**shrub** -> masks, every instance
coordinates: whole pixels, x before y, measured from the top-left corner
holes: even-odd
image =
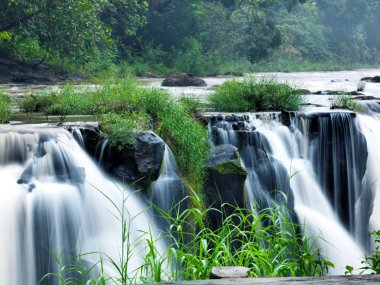
[[[286,83],[279,83],[275,78],[265,78],[258,79],[251,77],[240,82],[235,79],[230,80],[218,87],[215,93],[210,96],[210,101],[212,105],[220,111],[235,112],[251,112],[277,110],[298,110],[303,102],[303,96],[299,90]]]
[[[100,119],[101,133],[104,138],[108,139],[111,144],[112,145],[120,149],[124,147],[129,145],[133,146],[136,142],[136,137],[141,134],[148,129],[149,123],[149,119],[147,115],[139,113],[126,112],[121,114],[110,113],[102,115]]]
[[[11,116],[11,102],[10,98],[1,93],[0,94],[0,123],[7,123],[9,120]]]
[[[376,274],[380,274],[380,230],[375,231],[371,232],[371,234],[374,238],[376,245],[374,252],[373,251],[371,256],[366,256],[364,261],[362,262],[364,266],[359,269],[366,270],[370,270]]]
[[[345,93],[342,94],[334,96],[331,101],[331,109],[348,109],[357,112],[361,112],[363,109],[362,105],[361,105],[353,99],[352,95]]]

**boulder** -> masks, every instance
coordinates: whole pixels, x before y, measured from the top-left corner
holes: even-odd
[[[144,190],[146,190],[152,182],[156,180],[159,176],[161,165],[163,159],[165,147],[165,142],[153,132],[149,132],[138,137],[135,147],[126,147],[121,149],[111,146],[108,149],[103,159],[105,168],[112,174],[127,184],[132,184],[142,188]]]
[[[188,86],[203,87],[207,86],[206,82],[203,79],[195,77],[193,74],[187,73],[175,73],[177,74],[173,74],[168,77],[162,82],[162,86],[171,87],[184,87]]]
[[[380,83],[380,76],[376,76],[372,77],[365,77],[360,80],[360,81],[364,81],[374,83]]]
[[[120,149],[111,145],[100,135],[98,124],[78,125],[63,124],[65,128],[72,133],[74,137],[85,150],[91,156],[110,174],[125,183],[131,185],[133,184],[142,190],[147,190],[152,182],[156,180],[159,176],[165,149],[165,142],[153,132],[148,132],[137,137],[135,145],[126,147]]]
[[[245,200],[244,187],[247,174],[241,163],[237,148],[229,144],[219,145],[212,151],[206,164],[207,177],[205,185],[206,207],[211,207],[217,210],[208,212],[208,219],[210,226],[215,229],[220,227],[222,224],[222,216],[218,210],[221,210],[223,204],[227,204],[232,206],[224,206],[223,209],[227,216],[234,212],[234,207],[245,208]]]

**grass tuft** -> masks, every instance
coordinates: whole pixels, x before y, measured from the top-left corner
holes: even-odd
[[[303,96],[300,91],[301,90],[292,87],[286,83],[279,83],[275,78],[266,78],[266,77],[259,79],[252,77],[240,81],[233,79],[228,81],[218,87],[215,93],[210,96],[210,101],[213,106],[220,111],[233,112],[251,112],[281,110],[298,110],[303,102]]]
[[[0,92],[0,123],[8,123],[11,116],[11,101],[9,97],[5,95]]]

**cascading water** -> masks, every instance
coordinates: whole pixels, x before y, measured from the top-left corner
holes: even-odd
[[[301,224],[305,224],[305,234],[321,238],[318,245],[335,265],[329,274],[343,274],[347,264],[358,268],[368,246],[368,224],[371,213],[373,196],[369,186],[373,181],[365,175],[367,159],[367,143],[369,136],[364,129],[364,138],[359,125],[363,119],[357,120],[355,113],[349,112],[337,112],[315,113],[295,113],[286,127],[281,120],[283,116],[276,114],[253,114],[212,119],[209,128],[216,144],[232,144],[238,148],[243,163],[248,172],[246,191],[251,203],[258,203],[262,208],[283,203],[277,193],[282,192],[288,197],[286,201],[288,209],[295,211]],[[372,214],[371,224],[377,224],[376,215]],[[371,154],[375,145],[368,147]],[[380,176],[372,173],[373,179]],[[375,205],[375,210],[380,211]]]
[[[105,254],[116,261],[120,261],[120,253],[122,246],[122,226],[116,217],[121,218],[118,209],[127,209],[124,216],[130,237],[130,244],[123,244],[129,247],[141,238],[141,232],[147,232],[155,228],[146,206],[128,189],[111,181],[102,173],[76,142],[71,134],[62,129],[43,126],[0,126],[0,178],[2,183],[0,205],[0,231],[2,235],[0,241],[0,284],[15,285],[35,285],[46,273],[55,272],[59,269],[54,257],[72,258],[80,253],[99,253],[84,256],[86,263],[91,264],[98,262],[100,254]],[[145,247],[141,244],[134,246],[135,253],[129,262],[129,269],[131,273],[141,265]],[[111,276],[116,274],[115,269],[109,266],[104,270]],[[55,284],[50,278],[41,284]]]
[[[160,175],[156,181],[152,183],[151,190],[151,200],[156,213],[156,217],[164,227],[168,227],[168,217],[165,217],[165,215],[171,215],[172,217],[176,217],[177,211],[181,210],[185,207],[185,203],[180,203],[182,199],[186,198],[186,192],[183,184],[179,176],[179,170],[172,152],[166,144],[162,165],[161,166]]]

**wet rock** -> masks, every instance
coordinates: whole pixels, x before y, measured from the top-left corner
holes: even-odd
[[[248,278],[248,276],[251,270],[250,268],[237,266],[232,266],[234,267],[213,267],[211,270],[210,278],[213,279],[232,278]]]
[[[364,81],[374,83],[380,83],[380,76],[376,76],[372,77],[365,77],[360,80],[360,81]]]
[[[206,164],[207,177],[205,185],[206,206],[221,210],[223,204],[228,204],[232,206],[224,206],[223,210],[227,216],[234,212],[234,207],[245,208],[244,189],[245,181],[247,174],[241,163],[237,148],[228,144],[223,145],[219,145],[212,151]],[[210,211],[208,214],[208,220],[211,227],[216,229],[222,225],[222,214],[218,211]]]
[[[168,77],[162,82],[162,86],[170,87],[174,87],[176,86],[181,87],[192,86],[199,87],[203,87],[207,86],[206,82],[203,79],[195,77],[193,74],[187,73],[175,73],[177,74],[173,74]]]
[[[309,90],[307,89],[298,89],[297,91],[304,95],[309,95],[313,93]]]
[[[245,76],[244,73],[240,72],[232,71],[227,71],[229,72],[225,72],[224,75],[226,76],[239,77],[243,77]]]
[[[150,184],[158,178],[164,154],[165,146],[165,142],[153,132],[149,132],[138,137],[137,142],[135,146],[127,147],[121,149],[111,146],[110,145],[104,155],[103,162],[105,169],[125,183],[129,184],[133,184],[145,190],[149,187]]]
[[[330,81],[333,83],[345,82],[349,82],[349,80],[347,79],[334,79]]]

